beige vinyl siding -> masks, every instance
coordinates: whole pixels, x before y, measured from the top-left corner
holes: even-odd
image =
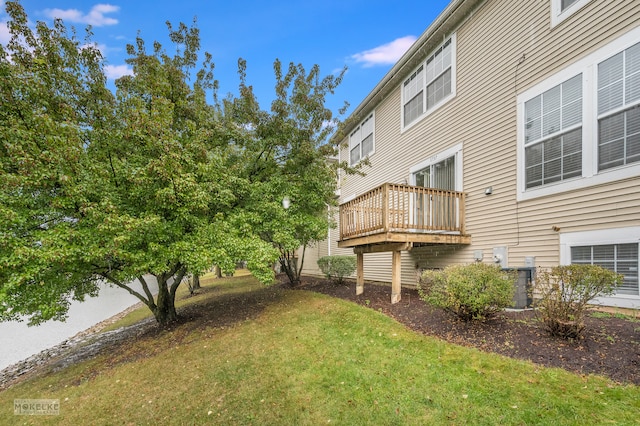
[[[318,276],[322,274],[317,264],[317,260],[322,257],[327,255],[328,251],[328,246],[327,248],[328,241],[321,241],[316,243],[311,246],[307,247],[304,253],[304,260],[302,274],[307,275]],[[302,253],[302,249],[298,249],[299,257]]]
[[[516,2],[505,0],[487,0],[457,30],[456,97],[403,132],[400,121],[401,85],[375,107],[376,115],[375,131],[376,149],[365,177],[350,176],[342,181],[342,198],[363,193],[384,182],[402,183],[410,179],[408,168],[459,143],[463,143],[463,189],[466,193],[466,228],[472,239],[471,246],[436,246],[417,248],[402,254],[402,284],[414,284],[418,271],[423,268],[439,268],[451,263],[472,263],[474,250],[482,250],[485,263],[491,260],[493,247],[507,246],[509,266],[523,266],[525,256],[534,256],[539,267],[559,264],[559,234],[565,232],[637,226],[640,221],[640,177],[523,201],[516,203],[517,149],[516,96],[640,25],[640,1],[624,0],[613,3],[607,0],[593,0],[552,29],[550,19],[550,1]],[[365,280],[390,281],[391,253],[365,255]],[[493,195],[486,196],[483,189],[493,187]]]
[[[303,275],[316,276],[321,276],[323,275],[317,264],[317,260],[323,256],[332,255],[343,255],[354,256],[353,251],[350,249],[338,248],[337,243],[339,236],[339,229],[335,228],[328,231],[329,232],[327,240],[317,242],[306,249],[302,273]],[[298,253],[301,255],[303,249],[299,249]]]

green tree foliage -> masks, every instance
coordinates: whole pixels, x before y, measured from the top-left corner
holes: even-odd
[[[52,318],[63,319],[71,296],[81,300],[86,294],[93,295],[97,292],[95,275],[87,271],[88,259],[84,257],[83,232],[78,224],[86,209],[87,169],[92,166],[85,152],[94,129],[101,127],[113,105],[113,97],[105,88],[101,56],[97,49],[77,39],[75,33],[69,34],[61,21],[55,21],[52,29],[38,22],[34,32],[29,28],[26,14],[18,3],[6,2],[6,9],[11,18],[8,24],[12,37],[7,46],[0,46],[0,206],[0,318],[15,318],[21,314],[33,314],[30,322],[35,323]]]
[[[0,50],[1,173],[0,196],[0,319],[30,315],[30,323],[65,318],[69,300],[97,294],[99,281],[107,281],[134,294],[150,308],[161,325],[176,320],[175,293],[185,274],[197,274],[215,264],[229,271],[237,260],[246,260],[250,270],[263,282],[271,282],[273,274],[270,266],[278,254],[254,229],[255,218],[246,212],[246,200],[253,196],[252,183],[244,173],[243,147],[235,143],[245,130],[237,121],[223,119],[220,110],[209,104],[206,97],[216,91],[210,54],[198,65],[199,37],[196,27],[169,27],[170,38],[177,52],[171,57],[157,41],[149,53],[141,37],[127,48],[135,74],[118,80],[115,98],[106,88],[102,57],[89,41],[80,42],[74,34],[69,35],[62,22],[57,20],[52,29],[39,22],[34,34],[27,25],[27,18],[18,2],[6,2],[12,41]],[[138,278],[143,291],[136,291],[129,283]],[[152,294],[150,279],[158,283],[157,295]]]
[[[584,329],[584,319],[587,311],[588,303],[598,296],[606,296],[612,294],[617,286],[623,282],[624,277],[600,266],[594,265],[576,265],[559,266],[546,270],[541,271],[537,274],[534,294],[536,298],[536,314],[545,329],[550,335],[568,339],[575,339],[580,338]]]
[[[321,78],[317,65],[307,72],[301,65],[290,65],[286,74],[275,61],[276,97],[269,112],[261,109],[245,79],[245,62],[240,60],[240,96],[217,103],[212,57],[206,52],[201,59],[199,32],[195,26],[167,27],[174,52],[171,56],[158,41],[149,49],[141,37],[126,47],[134,74],[117,80],[115,95],[106,88],[102,56],[91,41],[90,28],[82,41],[58,19],[51,28],[39,22],[33,32],[27,24],[27,16],[18,2],[6,2],[12,40],[0,49],[0,125],[3,137],[0,147],[0,320],[29,316],[30,324],[65,317],[70,299],[96,294],[102,281],[124,288],[147,305],[161,325],[176,320],[175,293],[185,276],[197,276],[214,264],[229,272],[240,259],[264,284],[273,281],[272,263],[279,258],[292,283],[298,282],[304,254],[298,258],[295,251],[325,237],[328,221],[328,209],[335,204],[336,168],[345,166],[327,160],[336,150],[327,140],[339,122],[323,104],[340,82],[343,74]],[[142,285],[140,291],[130,284],[136,280]],[[281,204],[286,199],[292,203],[288,209]]]
[[[334,256],[324,256],[318,259],[317,263],[320,269],[325,275],[329,279],[335,280],[337,284],[341,285],[345,277],[352,275],[356,270],[357,265],[356,258],[352,256],[346,256],[336,255]]]
[[[335,146],[329,143],[329,137],[338,127],[340,122],[325,105],[325,100],[341,82],[344,71],[337,76],[320,77],[320,68],[316,65],[307,71],[303,66],[291,63],[285,73],[280,62],[276,59],[274,66],[276,81],[276,99],[272,102],[270,111],[261,110],[250,86],[245,85],[245,63],[241,59],[239,66],[241,98],[226,101],[225,113],[241,125],[243,150],[240,154],[244,165],[242,174],[250,183],[250,190],[244,204],[256,231],[280,253],[279,262],[292,285],[299,283],[306,247],[326,237],[328,227],[332,225],[330,218],[330,209],[336,205],[337,169],[342,168],[351,173],[355,171],[333,159],[337,152]]]
[[[505,308],[511,305],[515,289],[516,275],[511,272],[503,271],[499,266],[482,263],[475,263],[466,265],[451,265],[442,270],[428,270],[423,273],[418,288],[421,299],[428,303],[452,312],[464,321],[489,319]]]

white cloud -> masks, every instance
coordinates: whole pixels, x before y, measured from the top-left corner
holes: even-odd
[[[406,36],[394,40],[391,42],[363,52],[357,53],[350,57],[359,63],[362,63],[364,67],[370,67],[380,65],[386,65],[395,64],[416,40],[416,36]]]
[[[7,22],[1,20],[0,25],[0,44],[2,44],[6,45],[10,40],[11,35],[10,34],[7,24]]]
[[[6,15],[5,10],[5,0],[0,0],[0,17],[2,17],[2,20],[0,20],[0,44],[6,45],[10,40],[10,34],[7,23],[6,19],[8,18],[3,15]]]
[[[66,22],[89,24],[93,26],[98,27],[117,24],[119,20],[104,15],[119,11],[120,7],[108,4],[97,4],[86,14],[77,9],[67,9],[65,10],[56,8],[52,9],[45,9],[43,12],[46,16],[52,19],[59,18]]]
[[[133,69],[126,65],[105,65],[105,73],[108,79],[113,80],[117,79],[125,75],[133,75]]]

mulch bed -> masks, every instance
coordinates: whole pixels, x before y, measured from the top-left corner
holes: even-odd
[[[391,287],[366,283],[363,295],[355,296],[355,282],[347,282],[343,286],[324,279],[304,277],[300,288],[348,300],[381,312],[392,317],[412,330],[457,344],[532,362],[549,367],[557,367],[582,374],[597,374],[607,376],[617,382],[640,385],[640,317],[630,319],[612,315],[607,317],[588,315],[583,338],[574,342],[548,336],[537,321],[533,310],[508,311],[485,323],[464,323],[446,311],[429,306],[420,299],[415,289],[403,288],[400,303],[390,304]]]

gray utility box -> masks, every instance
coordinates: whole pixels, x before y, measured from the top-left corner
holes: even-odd
[[[535,268],[533,267],[521,267],[519,268],[504,268],[505,271],[517,271],[517,279],[514,286],[516,286],[513,301],[513,308],[518,309],[530,308],[533,302],[532,295],[532,283],[534,278]]]

